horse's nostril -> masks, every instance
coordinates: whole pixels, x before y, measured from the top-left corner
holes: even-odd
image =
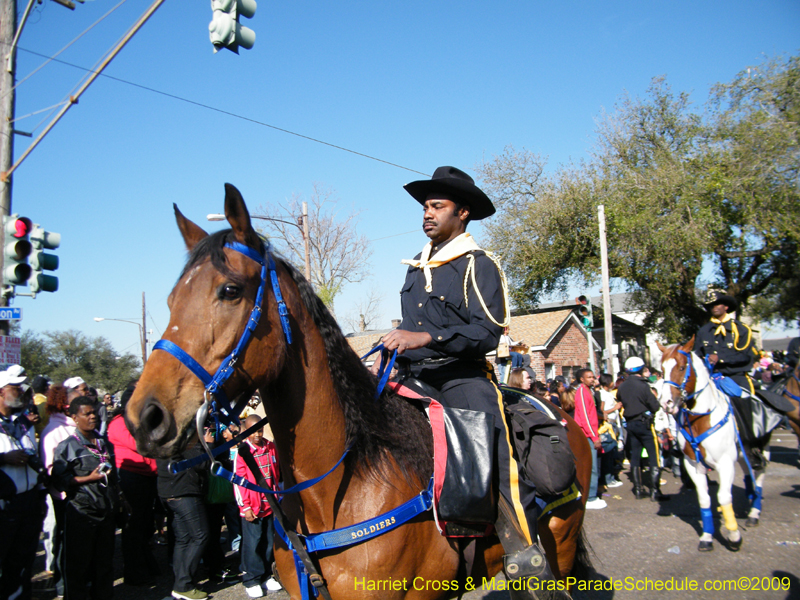
[[[170,429],[169,416],[162,405],[156,401],[151,401],[142,409],[140,418],[142,427],[144,431],[148,432],[148,436],[152,441],[159,442],[168,434]]]

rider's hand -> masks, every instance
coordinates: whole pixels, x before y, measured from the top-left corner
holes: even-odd
[[[407,350],[422,348],[431,343],[432,339],[431,335],[426,332],[414,332],[396,329],[383,336],[381,341],[386,349],[390,351],[397,350],[398,354],[402,354]]]
[[[720,357],[716,354],[712,354],[708,356],[708,360],[710,364],[714,365],[718,362],[719,358]]]

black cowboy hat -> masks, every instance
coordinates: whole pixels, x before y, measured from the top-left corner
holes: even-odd
[[[738,301],[733,297],[720,290],[710,290],[707,294],[704,302],[704,306],[708,311],[714,306],[718,304],[725,304],[728,308],[729,312],[738,312]]]
[[[487,195],[474,184],[474,180],[467,174],[459,169],[449,166],[443,166],[436,169],[431,179],[415,181],[405,185],[404,189],[421,204],[424,204],[429,194],[434,193],[443,193],[470,206],[470,220],[482,220],[494,214],[495,208]]]

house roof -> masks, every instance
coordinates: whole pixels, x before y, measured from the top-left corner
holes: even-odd
[[[533,348],[546,346],[549,342],[571,317],[575,319],[573,309],[570,307],[565,309],[518,316],[512,316],[510,326],[510,335],[513,340],[522,341]]]

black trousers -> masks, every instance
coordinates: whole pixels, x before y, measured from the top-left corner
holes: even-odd
[[[173,570],[175,579],[173,587],[173,591],[184,592],[189,591],[195,587],[193,580],[196,575],[205,547],[209,540],[208,522],[203,499],[197,495],[165,499],[166,506],[171,512],[170,526],[174,533]]]
[[[630,449],[630,462],[632,470],[641,466],[641,451],[643,447],[647,450],[649,464],[651,469],[658,468],[659,464],[655,437],[649,423],[639,419],[631,421],[627,421],[628,441]]]
[[[155,529],[154,516],[154,506],[157,496],[157,481],[155,476],[148,476],[122,469],[118,470],[120,487],[125,498],[130,506],[131,512],[122,530],[122,550],[125,582],[129,584],[143,583],[161,572],[151,551],[150,542]]]
[[[112,598],[114,585],[113,564],[116,524],[114,515],[110,514],[100,521],[89,518],[74,508],[68,501],[64,513],[63,551],[63,568],[65,587],[65,600],[103,600]]]
[[[454,408],[473,410],[492,414],[495,418],[495,463],[500,492],[512,508],[529,544],[535,542],[538,534],[537,523],[540,511],[535,501],[535,490],[532,485],[520,478],[518,464],[514,458],[511,445],[513,442],[504,417],[502,396],[494,380],[492,366],[485,362],[481,368],[470,368],[461,366],[457,363],[438,367],[415,363],[408,367],[412,376],[435,388],[440,392],[442,404]]]
[[[44,501],[42,493],[36,489],[16,495],[7,501],[4,509],[0,510],[0,568],[2,572],[0,579],[0,600],[5,600],[22,587],[21,600],[29,600],[31,596],[31,587],[32,565],[35,558],[44,517]]]

